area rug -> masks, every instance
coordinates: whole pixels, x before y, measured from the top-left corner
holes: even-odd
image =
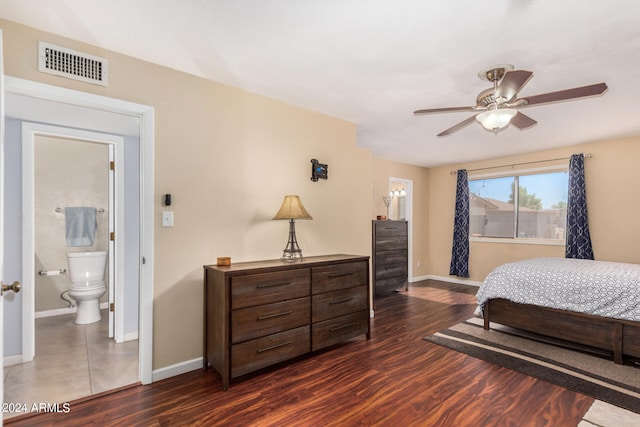
[[[521,336],[520,332],[514,329],[492,323],[489,331],[483,330],[483,319],[475,317],[423,339],[512,370],[579,392],[597,399],[635,412],[640,414],[640,366],[616,365],[612,360],[544,343]]]

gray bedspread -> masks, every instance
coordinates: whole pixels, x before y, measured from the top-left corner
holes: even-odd
[[[640,265],[634,264],[560,258],[537,258],[502,265],[490,273],[481,286],[477,294],[478,303],[481,309],[488,299],[501,298],[514,302],[554,308],[625,320],[640,321]]]

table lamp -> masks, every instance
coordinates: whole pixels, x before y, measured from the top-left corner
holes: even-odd
[[[297,243],[295,231],[295,219],[312,219],[311,215],[305,209],[298,195],[286,195],[279,210],[273,218],[273,220],[289,220],[289,235],[287,245],[284,250],[281,259],[287,262],[294,262],[295,260],[303,258],[301,250]]]

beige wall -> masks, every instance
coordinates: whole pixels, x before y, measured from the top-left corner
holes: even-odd
[[[413,181],[413,219],[412,232],[413,278],[429,275],[429,237],[428,233],[429,215],[429,169],[400,163],[373,157],[372,206],[371,219],[375,219],[379,215],[386,215],[387,209],[382,197],[388,195],[389,189],[389,181],[390,177]]]
[[[108,250],[108,198],[109,194],[108,181],[108,145],[37,135],[34,141],[34,165],[35,177],[34,186],[35,236],[35,271],[48,270],[68,269],[66,252]],[[65,237],[65,217],[63,212],[56,212],[56,208],[64,208],[68,206],[89,206],[104,209],[103,213],[97,213],[97,229],[93,246],[67,247]],[[35,312],[67,308],[68,304],[59,295],[70,288],[69,274],[56,276],[42,276],[35,274]],[[106,294],[101,298],[103,302],[109,300]]]
[[[583,144],[570,147],[484,161],[434,168],[430,170],[429,191],[430,216],[429,231],[430,274],[448,278],[453,227],[456,177],[448,172],[462,168],[470,169],[566,157],[576,153],[591,153],[593,157],[585,160],[585,169],[590,230],[596,259],[623,262],[640,263],[640,253],[637,249],[637,242],[640,235],[640,223],[636,220],[640,204],[637,187],[640,182],[640,168],[634,165],[640,154],[640,136],[620,139]],[[470,281],[482,281],[491,270],[500,264],[522,259],[547,256],[564,257],[564,246],[473,242],[470,245]]]
[[[356,146],[355,124],[298,108],[237,89],[0,20],[4,35],[5,74],[152,106],[155,110],[155,146],[154,315],[154,370],[202,356],[202,265],[214,263],[217,256],[229,256],[235,261],[278,258],[286,244],[288,228],[286,221],[271,221],[285,194],[298,194],[313,217],[312,221],[298,221],[297,237],[305,255],[336,253],[370,254],[371,186],[371,153]],[[39,73],[36,62],[38,39],[109,59],[109,84],[106,88]],[[174,228],[160,227],[161,199],[164,193],[173,194]],[[313,183],[310,179],[312,157],[329,164],[329,179]]]

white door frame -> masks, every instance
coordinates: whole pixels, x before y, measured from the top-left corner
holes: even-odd
[[[109,156],[115,151],[115,189],[111,184],[111,172],[109,180],[109,231],[114,231],[119,238],[108,242],[109,254],[109,302],[115,302],[115,318],[110,310],[109,315],[109,336],[115,336],[116,342],[124,342],[124,267],[124,217],[125,213],[124,200],[124,138],[120,136],[53,125],[48,125],[23,121],[22,126],[22,279],[23,286],[22,307],[22,362],[31,361],[35,355],[35,262],[34,258],[35,248],[35,168],[34,157],[36,136],[49,136],[84,142],[91,142],[109,145]],[[115,319],[115,328],[112,326]]]
[[[153,382],[152,368],[153,354],[153,241],[154,219],[153,203],[154,187],[153,179],[154,143],[154,111],[153,107],[36,82],[13,77],[5,76],[5,92],[42,99],[70,104],[93,109],[121,114],[138,118],[140,125],[140,254],[140,296],[139,319],[139,378],[144,385]]]
[[[118,244],[123,240],[124,232],[123,228],[125,209],[124,199],[119,197],[124,194],[124,175],[124,156],[119,154],[121,150],[116,148],[117,144],[108,144],[108,150],[109,165],[115,164],[115,170],[109,166],[108,183],[108,268],[108,301],[109,305],[108,314],[108,338],[114,338],[117,343],[124,342],[124,298],[118,298],[124,294],[124,280],[114,280],[124,267],[124,248],[120,249]],[[115,241],[111,239],[111,233],[114,233],[116,237]],[[121,148],[124,152],[124,138],[122,138],[122,144]],[[112,303],[117,310],[112,310]],[[116,305],[116,297],[120,300]]]

